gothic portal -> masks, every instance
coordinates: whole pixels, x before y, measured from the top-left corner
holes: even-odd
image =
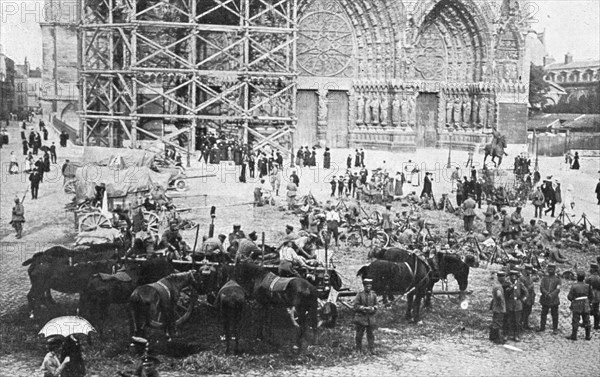
[[[458,147],[470,148],[488,141],[493,127],[507,135],[510,143],[526,143],[527,91],[530,64],[524,60],[524,34],[528,28],[527,9],[521,9],[518,0],[494,0],[487,2],[472,0],[431,0],[404,2],[396,0],[299,0],[297,60],[299,74],[298,85],[298,128],[295,134],[295,145],[319,144],[336,147],[358,146],[395,150],[413,150],[417,147],[442,147],[451,142]]]

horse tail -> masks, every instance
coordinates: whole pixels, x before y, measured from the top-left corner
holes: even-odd
[[[33,255],[33,256],[22,263],[22,266],[27,266],[31,264],[39,258],[43,256],[45,252],[38,252]]]

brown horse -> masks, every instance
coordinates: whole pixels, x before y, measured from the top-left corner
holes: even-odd
[[[282,278],[263,268],[253,263],[241,262],[236,265],[234,274],[236,282],[254,299],[263,307],[263,320],[261,324],[259,336],[263,335],[272,314],[270,310],[274,307],[282,307],[286,308],[294,325],[297,329],[296,345],[300,350],[303,346],[302,341],[308,330],[309,322],[317,339],[318,315],[318,291],[314,286],[304,279],[300,278]],[[294,311],[298,318],[298,322],[294,317]]]
[[[128,302],[131,295],[137,286],[147,284],[153,283],[166,276],[174,272],[173,266],[164,258],[156,258],[145,261],[140,264],[134,263],[130,263],[125,270],[113,275],[101,274],[97,274],[91,277],[82,293],[80,297],[80,311],[82,315],[89,319],[101,335],[103,330],[104,324],[108,317],[108,310],[111,304],[124,304]]]
[[[202,284],[200,272],[191,269],[191,271],[180,273],[175,273],[161,279],[157,282],[140,286],[135,289],[131,295],[129,300],[130,310],[130,321],[132,335],[145,337],[145,331],[146,327],[150,326],[150,322],[158,316],[158,313],[162,313],[165,317],[165,333],[169,341],[171,340],[171,335],[175,330],[175,309],[182,289],[187,286],[191,286],[195,291],[202,291]]]
[[[230,353],[230,344],[232,336],[235,342],[234,351],[237,355],[239,352],[239,348],[240,326],[246,301],[246,291],[234,280],[230,280],[220,289],[216,297],[215,303],[215,307],[219,309],[223,322],[226,345],[226,353]]]
[[[414,254],[411,254],[405,263],[397,263],[384,260],[376,260],[369,265],[361,267],[356,275],[363,279],[368,277],[373,279],[373,289],[378,295],[382,295],[385,304],[389,299],[393,300],[393,293],[403,294],[407,296],[407,307],[405,317],[408,320],[413,319],[415,323],[420,321],[420,305],[422,298],[426,296],[431,279],[431,269],[428,263]]]

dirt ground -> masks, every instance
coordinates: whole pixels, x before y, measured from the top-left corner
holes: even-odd
[[[423,324],[408,324],[403,317],[405,305],[402,301],[391,308],[382,308],[377,316],[379,327],[376,332],[377,356],[367,356],[354,353],[352,312],[342,307],[337,328],[320,330],[319,340],[311,338],[307,351],[299,354],[291,349],[291,329],[284,316],[277,317],[272,336],[265,342],[254,340],[256,311],[248,309],[244,316],[242,340],[243,356],[227,356],[220,338],[221,330],[218,314],[210,307],[200,302],[190,320],[184,324],[173,344],[166,346],[157,332],[152,336],[160,343],[152,345],[161,360],[161,376],[191,376],[202,374],[281,376],[356,376],[435,375],[588,376],[597,375],[600,358],[600,332],[595,330],[591,341],[569,341],[564,338],[570,330],[570,315],[566,294],[572,282],[565,281],[561,291],[560,334],[526,332],[521,343],[508,342],[514,349],[493,345],[486,339],[491,317],[488,307],[494,272],[501,266],[493,265],[472,269],[469,282],[469,309],[462,309],[452,298],[437,296],[433,301],[433,307],[423,312]],[[38,201],[25,200],[26,220],[23,239],[17,240],[9,223],[14,196],[22,197],[28,185],[25,175],[8,175],[9,152],[13,149],[21,161],[18,125],[13,121],[9,130],[11,143],[1,150],[2,179],[0,197],[0,330],[0,376],[30,376],[39,366],[44,355],[43,342],[36,334],[47,320],[58,315],[75,314],[77,301],[75,296],[53,294],[60,304],[57,312],[49,312],[33,321],[28,318],[26,294],[30,286],[25,267],[20,264],[36,252],[57,244],[70,245],[74,241],[75,230],[73,214],[63,209],[70,197],[63,192],[59,170],[65,158],[81,159],[82,147],[58,148],[58,162],[42,183]],[[193,180],[186,197],[174,199],[178,207],[195,208],[182,216],[200,223],[201,234],[207,232],[210,221],[210,205],[217,206],[216,233],[229,233],[233,223],[240,223],[245,231],[265,232],[267,243],[275,243],[282,236],[285,223],[298,224],[298,217],[274,207],[255,208],[249,204],[256,182],[238,183],[236,171],[226,166],[206,166],[193,160],[190,175],[213,174],[217,177]],[[90,375],[112,376],[129,366],[127,324],[125,308],[113,307],[110,311],[111,322],[104,339],[84,344],[84,355]],[[599,159],[582,158],[580,171],[570,171],[560,158],[540,158],[541,176],[550,175],[574,186],[575,210],[577,220],[584,211],[595,226],[600,220],[594,196]],[[394,172],[410,159],[422,164],[422,170],[435,172],[433,188],[436,197],[450,189],[449,172],[445,168],[449,152],[431,149],[412,154],[366,151],[366,162],[369,167],[379,167],[385,159],[387,168]],[[329,200],[329,177],[342,173],[349,150],[333,150],[332,162],[337,163],[331,170],[305,168],[301,170],[300,195],[311,193],[320,201]],[[357,270],[368,261],[366,249],[350,251],[340,248],[332,251],[336,268],[343,278],[344,286],[354,290],[359,289],[360,283],[355,276]],[[462,223],[459,218],[445,213],[424,211],[424,217],[436,226],[434,232],[450,226],[460,230]],[[560,267],[566,269],[587,264],[594,257],[580,250],[565,250],[571,263]],[[463,163],[468,159],[466,152],[452,151],[452,160]],[[535,327],[539,322],[540,306],[535,305],[531,321]],[[183,232],[184,239],[193,244],[195,233]],[[534,209],[527,205],[523,211],[526,219],[532,216]],[[51,132],[50,141],[58,142],[57,134]],[[285,192],[282,187],[278,201],[283,202]],[[450,277],[450,290],[457,285]],[[483,156],[475,156],[476,163],[482,161]],[[479,220],[475,226],[484,228]],[[367,212],[377,207],[367,206]],[[401,210],[396,203],[393,210]],[[506,168],[512,161],[505,160]]]

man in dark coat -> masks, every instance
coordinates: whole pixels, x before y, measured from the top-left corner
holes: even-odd
[[[519,279],[527,291],[527,296],[525,300],[523,300],[523,310],[521,316],[521,328],[524,330],[533,330],[529,325],[529,317],[531,313],[533,304],[535,303],[535,296],[534,283],[531,277],[531,273],[534,267],[530,264],[525,264],[524,266],[525,268],[522,275]]]
[[[463,213],[464,227],[466,232],[470,232],[473,228],[473,224],[475,217],[475,210],[476,204],[471,195],[462,203]]]
[[[45,141],[49,140],[48,139],[48,134],[49,134],[47,129],[45,126],[42,130],[43,136]]]
[[[361,167],[361,156],[358,149],[356,149],[355,152],[355,156],[354,167]]]
[[[41,180],[41,177],[37,170],[35,170],[30,174],[29,179],[31,183],[31,195],[32,199],[38,199],[39,184]]]
[[[593,297],[592,289],[590,285],[584,282],[585,278],[585,272],[581,271],[577,271],[577,283],[571,286],[570,290],[567,297],[571,302],[572,320],[572,334],[566,338],[572,340],[577,340],[577,336],[580,318],[582,319],[585,330],[586,340],[591,340],[590,308],[590,302],[592,301]]]
[[[328,147],[326,147],[323,156],[323,168],[326,169],[330,169],[331,163],[331,157],[330,148]]]
[[[600,272],[599,268],[598,263],[592,263],[590,266],[590,274],[585,281],[585,282],[591,286],[592,290],[591,309],[591,313],[594,319],[594,329],[600,329]]]
[[[425,195],[427,195],[427,197],[431,198],[433,197],[432,188],[432,183],[429,177],[430,177],[430,173],[427,172],[425,175],[424,182],[424,186],[422,192],[420,196],[421,198]]]
[[[28,143],[26,139],[23,139],[22,141],[23,155],[26,156],[27,156],[28,152]]]
[[[600,180],[597,184],[595,191],[598,203],[596,204],[600,205]]]
[[[365,153],[363,148],[361,148],[359,154],[360,152],[360,158],[361,166],[364,167],[365,167]]]
[[[40,176],[40,181],[43,182],[43,179],[45,168],[44,162],[42,157],[41,157],[34,163],[35,169],[39,174]]]
[[[352,156],[349,154],[347,158],[346,163],[347,169],[351,169],[352,165]]]
[[[291,175],[290,178],[293,183],[297,186],[299,186],[300,179],[295,170],[293,170]]]
[[[374,316],[377,309],[377,296],[372,290],[372,279],[365,278],[363,281],[364,291],[358,293],[355,298],[353,307],[354,313],[354,321],[356,328],[356,334],[355,338],[356,346],[356,350],[360,352],[362,351],[362,339],[366,330],[367,334],[367,338],[369,351],[372,355],[374,352],[374,336],[373,332],[375,325]]]
[[[521,324],[521,316],[523,308],[523,302],[527,297],[527,290],[519,280],[518,280],[520,272],[512,269],[510,272],[510,283],[505,290],[506,310],[507,314],[508,328],[512,333],[512,339],[516,342],[520,342]]]
[[[550,310],[553,324],[553,333],[558,334],[558,310],[560,302],[559,295],[560,291],[561,279],[555,275],[555,271],[556,267],[555,264],[549,264],[547,268],[548,275],[543,277],[540,283],[540,294],[541,292],[540,303],[542,306],[540,323],[540,327],[535,331],[540,332],[545,330],[548,312]]]
[[[482,193],[483,191],[481,182],[477,180],[474,178],[472,183],[475,196],[478,206],[479,209],[481,209],[482,199]]]
[[[553,189],[552,182],[548,180],[545,184],[545,192],[544,190],[545,202],[547,208],[544,212],[545,216],[546,215],[550,212],[551,212],[551,217],[554,217],[556,201],[556,197],[554,187]]]
[[[52,163],[55,164],[57,163],[56,147],[54,142],[53,141],[51,145],[49,148],[51,160]]]

